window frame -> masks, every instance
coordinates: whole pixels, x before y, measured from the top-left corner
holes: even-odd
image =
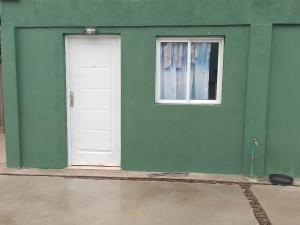
[[[155,87],[155,103],[160,104],[187,104],[210,105],[220,105],[222,102],[222,97],[223,75],[223,71],[224,49],[224,37],[186,37],[182,38],[178,37],[167,37],[163,38],[156,38],[156,64]],[[191,72],[190,74],[191,68],[191,42],[206,43],[219,43],[218,56],[218,68],[217,81],[217,85],[216,100],[190,100],[190,80]],[[160,57],[161,45],[162,42],[184,42],[188,44],[187,69],[187,93],[188,99],[184,100],[167,100],[161,99],[161,61]]]

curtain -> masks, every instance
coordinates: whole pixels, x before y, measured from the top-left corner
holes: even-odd
[[[211,44],[209,43],[192,43],[191,46],[191,99],[194,100],[208,100],[209,98],[209,78],[210,60]]]
[[[186,92],[187,70],[187,49],[188,43],[170,42],[162,42],[161,45],[160,59],[161,61],[161,99],[168,100],[182,100],[186,99]]]

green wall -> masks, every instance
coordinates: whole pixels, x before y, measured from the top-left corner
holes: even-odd
[[[123,49],[122,94],[122,168],[129,170],[168,171],[196,171],[220,173],[241,173],[242,167],[243,134],[244,124],[244,103],[247,67],[248,37],[248,27],[236,27],[216,28],[206,27],[184,28],[166,28],[157,29],[151,28],[134,28],[127,31],[122,40]],[[206,35],[209,31],[210,35],[222,35],[226,36],[225,44],[223,94],[222,105],[215,106],[201,105],[160,105],[154,103],[155,83],[155,42],[156,36],[169,36],[178,35],[197,36]]]
[[[98,34],[120,34],[122,41],[122,168],[126,170],[161,171],[181,171],[242,174],[250,175],[251,151],[255,150],[254,175],[265,175],[275,172],[283,172],[300,177],[300,157],[298,136],[300,129],[296,87],[298,77],[297,44],[293,44],[299,36],[298,26],[290,26],[300,22],[300,2],[296,0],[189,0],[59,0],[7,0],[2,3],[2,43],[4,82],[4,102],[8,167],[64,168],[67,164],[67,140],[66,129],[64,35],[82,33],[85,26],[97,26]],[[159,105],[154,103],[155,85],[155,39],[164,36],[225,36],[223,96],[222,104],[218,106],[192,105]],[[258,139],[258,145],[254,150],[253,139]]]
[[[247,66],[248,38],[248,27],[208,28],[167,28],[106,28],[98,31],[102,33],[120,33],[122,38],[122,168],[129,170],[166,171],[196,171],[211,172],[240,173],[242,166],[243,133],[244,125],[244,102]],[[19,116],[21,156],[21,165],[25,167],[62,168],[66,166],[67,153],[66,132],[64,34],[75,32],[65,28],[48,29],[42,28],[18,28],[16,34],[17,58],[18,70]],[[157,36],[165,36],[182,35],[197,36],[206,35],[208,31],[215,36],[226,35],[226,42],[224,60],[223,104],[218,106],[192,105],[160,105],[154,103],[155,77],[155,45]]]
[[[299,176],[300,166],[300,103],[299,99],[300,95],[300,75],[299,71],[300,65],[300,59],[299,55],[300,45],[300,26],[275,26],[273,32],[272,57],[272,65],[270,87],[270,94],[268,116],[267,156],[266,161],[266,172],[284,173]]]
[[[21,165],[25,167],[36,167],[47,168],[56,167],[60,168],[65,167],[67,158],[66,145],[66,106],[65,93],[64,46],[62,35],[60,31],[49,29],[40,30],[38,29],[31,29],[27,30],[21,29],[16,32],[16,40],[18,52],[17,57],[18,69],[19,119],[20,133]]]

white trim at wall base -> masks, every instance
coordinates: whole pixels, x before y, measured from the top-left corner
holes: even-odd
[[[69,166],[65,169],[76,170],[82,170],[80,169],[87,170],[92,170],[107,171],[121,171],[121,168],[119,167],[109,167],[93,166]]]

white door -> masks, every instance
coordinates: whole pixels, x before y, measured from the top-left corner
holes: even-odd
[[[120,166],[120,123],[121,93],[120,52],[120,38],[116,36],[74,36],[66,36],[66,57],[67,79],[66,79],[68,122],[68,143],[69,165],[106,166]]]

